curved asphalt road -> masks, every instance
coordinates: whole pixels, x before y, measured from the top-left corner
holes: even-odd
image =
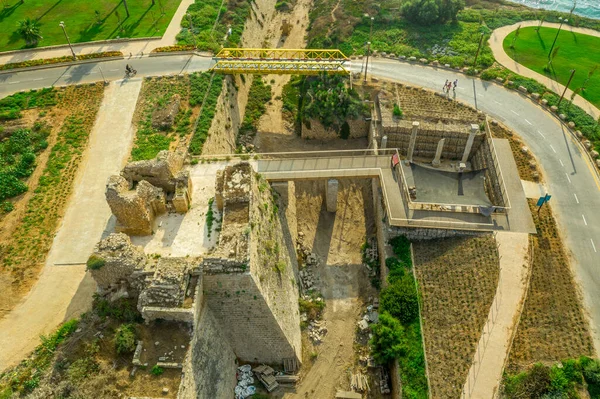
[[[490,82],[483,81],[450,71],[389,60],[374,59],[370,66],[372,74],[379,77],[393,79],[440,91],[446,79],[459,81],[456,98],[474,106],[502,122],[520,135],[542,165],[548,191],[552,195],[551,204],[559,223],[567,247],[571,254],[576,275],[583,289],[584,299],[592,318],[592,328],[596,348],[600,349],[600,224],[600,179],[581,148],[557,119],[521,95]],[[175,74],[206,70],[213,61],[209,58],[190,56],[163,56],[159,57],[111,61],[5,74],[0,74],[0,97],[19,91],[56,85],[67,85],[102,80],[102,72],[108,81],[123,78],[124,65],[129,62],[138,70],[138,76]],[[359,65],[351,68],[358,71]]]

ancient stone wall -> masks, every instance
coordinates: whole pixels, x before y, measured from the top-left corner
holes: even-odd
[[[460,160],[463,155],[470,131],[470,125],[446,124],[437,124],[426,122],[420,122],[415,144],[414,157],[429,161],[434,159],[439,141],[445,139],[444,146],[442,152],[442,159],[453,160]],[[398,148],[401,156],[407,156],[412,129],[412,121],[406,120],[400,120],[394,125],[383,126],[383,135],[387,136],[387,148]],[[469,159],[484,140],[485,135],[482,133],[476,135],[473,144]]]
[[[143,270],[146,264],[147,260],[142,247],[133,245],[127,235],[122,233],[113,233],[98,243],[95,247],[92,257],[102,261],[103,265],[98,268],[94,268],[90,270],[92,276],[100,288],[104,290],[108,289],[110,286],[129,279],[135,271],[139,271]]]
[[[489,140],[486,138],[476,150],[471,158],[471,162],[473,169],[485,169],[485,190],[488,197],[492,203],[497,206],[505,206],[504,197],[503,199],[501,184],[498,178],[496,167],[493,161],[491,152],[492,150]]]
[[[332,140],[340,138],[340,131],[329,128],[325,128],[317,119],[311,119],[308,127],[306,123],[302,123],[301,137],[305,139]],[[347,120],[350,130],[348,138],[355,138],[368,137],[369,133],[369,122],[362,119],[356,120]]]
[[[228,259],[216,257],[209,258],[204,258],[202,264],[204,273],[210,275],[210,274],[231,273],[240,273],[245,272],[248,268],[248,264],[245,262],[241,262],[234,259]]]
[[[179,148],[175,151],[168,151],[166,150],[160,151],[155,159],[131,162],[126,165],[121,174],[129,182],[131,187],[136,182],[144,180],[156,187],[162,188],[167,193],[173,193],[176,189],[176,185],[179,180],[188,181],[189,177],[179,175],[183,167],[187,153],[185,148]]]
[[[245,271],[234,273],[204,273],[204,292],[206,302],[221,326],[224,335],[228,338],[237,357],[244,361],[281,364],[284,358],[294,358],[301,359],[301,341],[299,324],[298,293],[294,270],[295,266],[291,261],[283,235],[279,211],[269,185],[264,181],[257,182],[253,177],[250,181],[248,218],[243,230],[248,244],[248,266]],[[225,179],[223,198],[225,215],[229,206],[239,206],[241,203],[229,203],[227,191],[228,183]],[[232,192],[233,198],[246,198],[238,188]],[[238,176],[231,170],[226,170],[224,176]],[[228,229],[226,216],[224,218],[222,232]],[[245,181],[239,175],[235,181]],[[230,261],[236,258],[224,257]]]
[[[144,320],[148,321],[159,319],[171,321],[175,321],[188,323],[192,323],[194,320],[194,316],[193,309],[191,308],[186,309],[178,307],[159,307],[145,306],[141,311],[142,316]]]
[[[195,328],[189,351],[183,366],[183,376],[177,397],[179,399],[187,399],[191,398],[204,399],[229,398],[233,397],[233,393],[237,382],[236,377],[236,357],[229,342],[224,336],[222,328],[212,313],[208,306],[200,306]]]

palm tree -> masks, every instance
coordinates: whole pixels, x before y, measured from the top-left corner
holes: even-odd
[[[587,84],[590,79],[594,74],[598,68],[599,66],[600,65],[595,65],[588,73],[588,75],[581,87],[581,91],[585,91]]]
[[[539,32],[539,28],[540,29],[542,25],[545,20],[545,15],[544,15],[542,16],[541,16],[539,25],[537,26],[536,31]]]
[[[559,46],[555,48],[554,49],[549,60],[548,59],[548,63],[544,69],[545,70],[548,72],[550,72],[552,62],[557,55],[558,52],[560,48],[560,46]]]
[[[40,33],[39,25],[37,20],[28,17],[20,22],[17,31],[23,38],[28,46],[31,45],[37,45],[39,40],[43,39]]]
[[[515,31],[514,35],[513,40],[510,46],[511,49],[514,49],[514,45],[517,38],[519,37],[521,25],[519,25]]]

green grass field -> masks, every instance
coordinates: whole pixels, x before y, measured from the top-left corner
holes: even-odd
[[[600,48],[600,38],[562,30],[554,47],[559,49],[556,56],[552,62],[552,67],[549,73],[545,69],[548,63],[548,54],[558,30],[543,27],[537,32],[533,26],[520,29],[519,35],[515,41],[514,48],[511,48],[515,32],[508,35],[503,44],[506,53],[517,62],[541,74],[548,76],[562,84],[566,84],[570,76],[571,68],[576,70],[573,80],[570,85],[571,90],[581,89],[590,72],[595,66],[599,67],[589,80],[580,94],[597,107],[600,107],[600,58],[597,53]]]
[[[59,23],[64,20],[67,32],[72,42],[84,42],[110,39],[160,36],[164,33],[180,2],[176,0],[156,0],[153,6],[151,0],[131,0],[127,2],[130,14],[128,18],[123,2],[118,0],[26,0],[22,3],[18,0],[1,0],[0,5],[0,51],[5,51],[26,48],[26,43],[16,31],[19,22],[27,17],[38,20],[43,39],[38,43],[37,47],[66,44],[66,40]]]

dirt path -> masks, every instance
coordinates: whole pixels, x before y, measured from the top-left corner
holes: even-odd
[[[107,228],[111,212],[104,198],[105,183],[110,175],[118,172],[128,157],[133,137],[131,121],[143,79],[133,79],[126,82],[116,81],[106,88],[103,101],[90,137],[90,142],[73,183],[76,188],[69,202],[65,215],[56,235],[44,268],[36,284],[25,299],[0,321],[0,371],[17,363],[37,346],[40,335],[49,333],[61,323],[88,309],[96,286],[85,270],[85,263],[94,246]]]
[[[548,77],[533,71],[515,61],[504,51],[503,44],[505,37],[520,26],[523,27],[538,26],[540,21],[524,21],[509,26],[505,26],[494,30],[489,40],[490,47],[496,60],[505,67],[510,70],[521,75],[534,79],[549,88],[556,93],[562,93],[566,87]],[[582,97],[578,95],[572,101],[596,119],[600,118],[600,110]],[[562,30],[594,36],[600,37],[600,32],[594,30],[563,25]],[[560,24],[545,22],[542,27],[558,28]],[[573,92],[569,89],[564,96],[570,98]]]
[[[305,358],[305,368],[309,368],[298,385],[294,393],[286,393],[283,397],[287,399],[312,398],[333,398],[337,389],[349,389],[349,370],[353,369],[356,354],[354,346],[356,326],[368,297],[374,295],[366,269],[362,265],[361,246],[369,235],[374,233],[370,180],[340,180],[340,188],[338,194],[338,209],[336,213],[327,212],[324,208],[323,195],[323,181],[297,182],[296,191],[298,230],[304,237],[304,243],[310,247],[320,260],[319,265],[315,270],[316,284],[326,303],[323,319],[328,331],[321,344],[313,349],[318,355],[314,363],[310,364],[311,360]]]
[[[478,344],[477,351],[474,356],[475,360],[471,366],[461,397],[468,397],[476,399],[488,399],[494,397],[501,381],[504,365],[510,349],[511,338],[522,307],[527,286],[528,262],[528,234],[520,233],[508,233],[498,232],[495,237],[499,246],[500,264],[500,273],[496,299],[490,309],[486,326]]]

